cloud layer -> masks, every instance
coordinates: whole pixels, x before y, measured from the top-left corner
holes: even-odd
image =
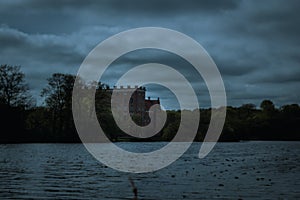
[[[168,1],[119,1],[115,0],[95,1],[42,1],[34,0],[28,1],[12,0],[5,0],[0,2],[0,64],[21,65],[34,94],[38,98],[39,93],[46,83],[46,79],[54,72],[70,73],[75,74],[86,55],[100,42],[112,35],[131,28],[150,26],[155,26],[169,28],[185,33],[200,43],[207,51],[215,61],[222,75],[227,92],[228,104],[233,105],[240,105],[244,103],[253,103],[257,105],[264,99],[271,99],[278,105],[290,103],[299,103],[300,95],[298,91],[300,87],[300,16],[298,9],[300,5],[299,1],[272,0],[259,2],[255,1],[191,1],[185,2],[177,0]],[[118,59],[107,74],[106,80],[112,85],[119,75],[133,66],[154,60],[158,62],[172,66],[183,71],[189,77],[197,91],[201,106],[209,106],[209,100],[207,90],[202,80],[189,69],[188,64],[173,55],[163,52],[150,52],[146,50],[142,52],[133,52]],[[159,87],[153,87],[149,95],[160,96],[172,109],[172,100],[168,92]]]

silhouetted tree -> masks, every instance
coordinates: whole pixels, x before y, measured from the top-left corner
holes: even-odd
[[[20,66],[10,66],[5,64],[0,66],[0,102],[10,107],[12,107],[25,106],[23,107],[29,106],[33,103],[32,98],[28,91],[29,91],[29,88],[24,79],[25,78],[25,74],[20,71]]]
[[[167,118],[166,123],[163,130],[162,137],[163,140],[172,140],[175,136],[178,130],[180,122],[181,116],[181,112],[179,111],[168,111],[167,114]]]
[[[299,118],[300,116],[300,108],[298,104],[292,104],[290,105],[286,105],[282,106],[280,110],[281,110],[281,112],[285,118]]]
[[[52,132],[59,137],[62,136],[67,136],[75,131],[73,123],[72,112],[72,94],[75,78],[75,76],[68,74],[54,73],[52,77],[48,79],[48,83],[47,87],[42,90],[41,96],[46,98],[45,101],[46,105],[52,113]]]
[[[29,93],[28,86],[25,82],[24,77],[26,76],[20,70],[20,66],[10,66],[5,64],[0,66],[0,123],[1,127],[0,136],[0,142],[7,142],[11,143],[22,142],[27,141],[28,138],[25,129],[25,124],[26,112],[25,108],[31,107],[33,100]]]
[[[26,119],[25,124],[26,129],[30,137],[30,142],[59,142],[54,140],[54,138],[51,138],[51,129],[48,128],[52,126],[51,125],[52,121],[51,114],[47,108],[43,107],[34,107],[36,108],[31,108],[28,112]]]
[[[260,108],[264,111],[262,112],[271,113],[275,111],[275,106],[273,102],[269,100],[263,100],[261,104],[260,103]]]
[[[42,90],[41,94],[45,99],[45,106],[37,107],[27,107],[31,105],[32,99],[28,91],[28,87],[24,80],[24,74],[20,71],[20,67],[16,66],[0,65],[0,123],[2,130],[9,130],[0,132],[0,142],[8,143],[15,142],[78,142],[80,141],[76,132],[73,120],[72,109],[72,94],[75,80],[75,76],[68,74],[55,73],[48,79],[48,85]],[[255,105],[251,104],[245,104],[239,107],[228,106],[225,124],[219,141],[256,140],[300,140],[300,106],[297,104],[285,105],[278,110],[271,100],[264,100],[260,105],[261,109],[257,109]],[[111,112],[111,91],[107,85],[96,82],[92,82],[86,83],[84,80],[78,79],[80,84],[76,85],[79,89],[75,94],[80,97],[73,102],[80,110],[87,111],[87,116],[86,121],[90,120],[90,116],[94,115],[94,107],[100,124],[104,131],[110,139],[116,141],[125,135],[116,124]],[[181,120],[181,111],[167,111],[167,121],[160,133],[160,140],[172,140],[177,133]],[[199,122],[199,127],[195,141],[202,141],[207,131],[210,121],[212,108],[200,109],[201,120]],[[133,115],[132,119],[139,124],[143,124],[139,115]],[[88,97],[91,90],[95,91],[95,97]],[[188,113],[194,111],[184,111]],[[183,127],[188,125],[182,124]]]

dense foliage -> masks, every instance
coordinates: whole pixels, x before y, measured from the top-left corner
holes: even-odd
[[[24,80],[24,76],[19,67],[14,67],[6,65],[0,65],[0,94],[1,126],[3,129],[0,134],[0,142],[4,143],[27,142],[80,142],[73,122],[72,109],[72,91],[75,79],[74,75],[55,73],[48,80],[48,85],[42,90],[41,94],[45,99],[45,105],[37,107],[32,104],[32,98],[28,92],[28,87]],[[227,107],[227,115],[225,125],[220,140],[225,141],[256,140],[300,140],[300,108],[298,104],[285,105],[277,109],[271,100],[263,100],[259,108],[252,104],[246,104],[239,107]],[[109,138],[114,141],[119,140],[124,134],[115,124],[110,108],[110,92],[107,91],[107,85],[99,83],[91,83],[87,85],[83,84],[86,89],[96,87],[95,102],[95,108],[99,122]],[[167,111],[167,121],[159,136],[150,140],[163,140],[168,141],[172,139],[175,135],[179,126],[181,111]],[[211,109],[200,109],[200,114],[201,118],[199,125],[196,141],[202,141],[205,136],[210,120]],[[139,120],[134,115],[133,120]]]

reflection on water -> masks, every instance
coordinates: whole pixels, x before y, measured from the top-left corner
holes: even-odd
[[[247,199],[251,198],[270,199],[300,199],[300,142],[246,142],[244,143],[219,143],[211,153],[205,158],[200,160],[197,156],[201,143],[194,143],[190,149],[178,160],[168,167],[156,172],[144,174],[131,174],[119,172],[106,167],[93,158],[85,149],[82,144],[10,144],[0,145],[0,199],[10,198],[31,199],[132,199],[133,195],[128,177],[132,177],[138,190],[139,199],[210,199],[214,198],[227,199]],[[118,145],[127,149],[133,149],[136,153],[140,148],[143,152],[162,147],[165,143],[119,143]]]

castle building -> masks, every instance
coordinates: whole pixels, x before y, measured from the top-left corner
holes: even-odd
[[[129,106],[129,113],[132,115],[144,115],[148,112],[152,105],[156,104],[160,105],[160,99],[158,98],[154,100],[152,100],[149,96],[148,99],[145,99],[146,88],[144,87],[140,87],[136,86],[133,88],[130,86],[125,87],[123,86],[118,87],[114,86],[113,90],[117,98],[113,99],[115,100],[114,105],[118,105],[118,109],[120,112],[125,111],[127,110],[126,106]],[[132,94],[130,98],[128,103],[127,99],[129,98],[128,95],[129,95]]]
[[[113,92],[115,96],[112,98],[112,102],[115,107],[116,105],[117,114],[118,112],[118,117],[127,117],[126,113],[127,109],[128,109],[131,116],[134,121],[139,125],[144,126],[150,123],[150,119],[149,114],[151,106],[155,105],[156,104],[160,105],[160,99],[158,98],[154,100],[149,97],[146,100],[145,96],[146,92],[146,88],[144,87],[139,87],[137,86],[133,87],[129,86],[125,87],[123,86],[117,87],[115,86],[114,88],[109,91]],[[154,122],[155,124],[156,115],[155,112],[157,111],[155,110],[151,112],[153,112]],[[126,138],[126,136],[122,135],[121,138]]]

